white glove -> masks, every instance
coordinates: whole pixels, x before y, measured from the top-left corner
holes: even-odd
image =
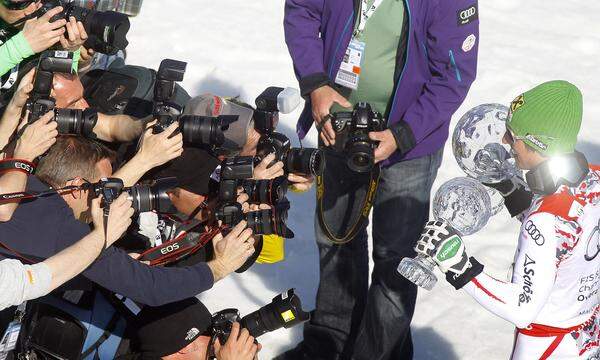
[[[464,243],[460,237],[446,221],[428,221],[415,248],[416,252],[431,257],[439,267],[442,272],[446,273],[449,271],[457,275],[463,274],[471,265],[465,247]]]

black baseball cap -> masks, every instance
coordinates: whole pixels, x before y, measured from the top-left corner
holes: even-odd
[[[208,330],[212,323],[212,318],[211,314],[203,304],[196,298],[189,298],[184,300],[156,307],[145,306],[137,316],[137,338],[141,355],[145,359],[152,359],[170,355],[176,353],[187,346]]]
[[[152,172],[152,178],[175,177],[178,179],[178,187],[193,193],[200,195],[205,195],[209,194],[209,186],[210,176],[221,162],[218,159],[207,152],[201,149],[189,147],[184,147],[184,151],[180,157],[176,158],[158,169]]]

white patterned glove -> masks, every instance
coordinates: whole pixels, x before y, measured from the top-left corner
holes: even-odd
[[[447,222],[439,220],[440,221],[428,221],[415,248],[416,252],[430,257],[446,275],[447,280],[458,289],[480,273],[484,267],[473,258],[468,257],[464,243],[461,238]]]

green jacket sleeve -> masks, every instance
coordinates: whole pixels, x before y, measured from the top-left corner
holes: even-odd
[[[35,54],[34,53],[22,32],[19,32],[0,47],[0,76],[4,75],[11,69],[17,65],[23,60]]]

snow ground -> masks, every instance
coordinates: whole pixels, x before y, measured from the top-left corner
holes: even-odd
[[[178,0],[160,1],[146,0],[141,13],[132,23],[128,63],[157,68],[163,57],[184,60],[190,64],[183,85],[192,95],[208,92],[229,96],[238,95],[250,102],[267,86],[297,86],[283,37],[283,0],[232,0],[220,1],[198,0]],[[579,146],[592,162],[600,163],[600,89],[597,64],[600,53],[600,25],[595,17],[600,11],[600,3],[573,0],[481,0],[479,4],[481,23],[479,73],[468,97],[453,121],[473,106],[489,102],[508,103],[521,92],[541,82],[552,79],[566,79],[581,87],[585,99],[584,123]],[[455,290],[442,280],[432,292],[420,292],[413,325],[416,359],[507,359],[511,349],[513,326],[486,312],[468,296]],[[214,289],[200,297],[211,311],[237,306],[244,315],[267,303],[279,292],[295,286],[307,309],[313,309],[318,279],[318,258],[313,236],[314,190],[307,194],[290,196],[292,203],[290,223],[297,237],[286,242],[286,262],[274,265],[257,265],[244,275],[234,275],[215,285]],[[483,262],[494,275],[504,277],[512,259],[518,225],[503,211],[485,229],[467,239],[469,252]],[[281,330],[260,337],[264,347],[260,358],[268,359],[301,341],[301,326],[288,330]],[[462,174],[454,160],[450,147],[446,145],[445,158],[433,191],[444,181]],[[282,116],[280,129],[293,139],[296,113]],[[315,146],[316,134],[313,129],[304,145]]]

